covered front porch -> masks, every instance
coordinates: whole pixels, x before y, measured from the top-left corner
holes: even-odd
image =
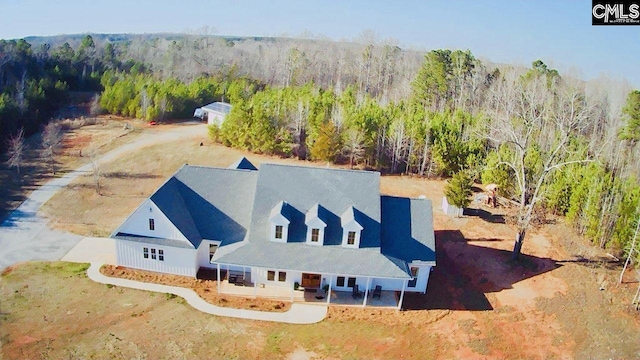
[[[255,281],[251,277],[251,268],[241,271],[224,269],[217,265],[218,280],[218,292],[226,295],[254,298],[262,298],[285,301],[313,303],[330,305],[366,307],[365,306],[401,309],[406,286],[409,281],[403,281],[401,290],[384,289],[382,286],[373,284],[380,283],[380,279],[370,278],[362,278],[362,287],[354,283],[352,287],[334,287],[339,276],[329,275],[317,275],[323,281],[312,287],[305,287],[297,284],[272,284],[268,282]],[[303,273],[303,277],[308,274]]]
[[[277,300],[348,306],[365,306],[395,308],[399,307],[399,298],[400,294],[396,291],[384,290],[380,292],[380,296],[373,297],[373,291],[370,291],[367,297],[363,295],[359,297],[354,297],[352,292],[344,291],[332,291],[329,296],[321,290],[317,289],[296,290],[292,288],[278,286],[257,284],[245,282],[241,284],[237,283],[231,283],[225,278],[220,284],[220,293],[235,296],[254,298],[258,297]]]

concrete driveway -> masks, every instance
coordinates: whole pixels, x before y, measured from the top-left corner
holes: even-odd
[[[0,273],[7,267],[19,262],[34,260],[59,260],[73,248],[84,237],[73,234],[50,229],[47,224],[47,220],[37,213],[39,208],[57,192],[82,174],[91,171],[91,165],[87,164],[58,178],[52,179],[30,194],[28,198],[0,224]],[[102,156],[98,161],[104,163],[114,160],[128,152],[159,143],[199,135],[206,136],[206,124],[189,124],[167,131],[161,132],[155,129],[146,130],[136,141],[113,150]]]

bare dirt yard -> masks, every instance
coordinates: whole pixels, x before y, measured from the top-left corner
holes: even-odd
[[[622,285],[616,284],[622,265],[577,237],[560,219],[527,234],[521,262],[509,262],[515,232],[503,219],[511,210],[503,208],[493,209],[474,204],[463,218],[450,218],[439,210],[445,182],[404,176],[384,176],[381,180],[382,193],[403,196],[425,195],[433,201],[437,248],[437,265],[431,274],[427,295],[406,295],[403,311],[362,308],[330,307],[327,319],[319,324],[301,326],[229,319],[199,313],[178,298],[93,283],[83,274],[79,265],[56,263],[29,263],[14,267],[0,277],[0,341],[3,359],[46,358],[306,358],[329,359],[355,358],[478,359],[631,359],[640,358],[640,314],[629,305],[638,283],[629,271]],[[104,195],[96,195],[89,178],[79,178],[44,206],[54,226],[63,226],[71,219],[81,224],[70,228],[82,234],[108,234],[117,226],[172,173],[184,163],[225,167],[244,154],[257,165],[265,161],[307,165],[313,164],[249,154],[210,143],[204,134],[191,139],[148,147],[102,166],[105,173],[119,175],[104,177]]]

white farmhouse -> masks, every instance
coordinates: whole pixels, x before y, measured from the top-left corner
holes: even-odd
[[[227,276],[230,282],[232,274],[242,274],[243,283],[256,288],[275,287],[290,289],[299,286],[309,289],[322,288],[337,292],[363,292],[365,305],[367,294],[376,294],[380,289],[397,291],[399,308],[405,291],[425,293],[431,268],[436,264],[431,202],[426,199],[412,199],[379,195],[380,173],[372,172],[267,164],[261,165],[259,171],[244,157],[229,168],[214,168],[185,165],[170,178],[125,221],[111,236],[116,239],[117,264],[121,266],[196,277],[200,268],[217,269],[218,278]]]

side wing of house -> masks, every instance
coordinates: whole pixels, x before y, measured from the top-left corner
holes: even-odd
[[[431,202],[425,199],[414,199],[386,196],[381,196],[382,224],[382,252],[390,258],[405,262],[412,279],[407,284],[406,291],[426,293],[431,268],[436,265],[435,248],[432,207]]]

